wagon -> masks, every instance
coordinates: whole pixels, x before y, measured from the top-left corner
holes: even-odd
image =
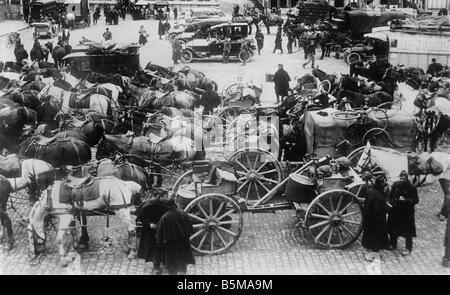
[[[364,145],[368,142],[375,145],[395,148],[400,151],[405,152],[415,151],[416,147],[416,143],[417,131],[414,117],[405,111],[394,109],[389,109],[373,108],[365,110],[355,111],[340,111],[330,108],[322,110],[312,111],[306,112],[304,116],[304,134],[307,146],[307,152],[317,157],[322,157],[328,155],[334,157],[346,156],[354,150]]]
[[[175,199],[179,207],[184,209],[191,218],[195,232],[191,237],[192,248],[197,252],[203,254],[218,254],[228,250],[237,242],[243,230],[243,212],[264,212],[289,209],[297,211],[299,217],[298,226],[309,233],[316,245],[328,248],[343,248],[353,243],[360,234],[362,226],[362,203],[358,195],[363,183],[361,179],[351,167],[347,166],[347,170],[340,170],[341,162],[335,161],[330,157],[314,158],[304,162],[279,163],[277,159],[278,151],[270,144],[278,142],[278,134],[267,130],[270,124],[264,125],[261,116],[254,120],[257,126],[263,126],[256,134],[248,133],[249,140],[233,146],[229,140],[221,162],[213,161],[194,161],[192,170],[187,171],[175,182],[169,196]],[[265,141],[266,145],[251,141],[270,134],[271,140]],[[319,172],[327,164],[331,173],[324,175]],[[286,167],[297,167],[292,169]],[[272,116],[270,120],[275,120]]]

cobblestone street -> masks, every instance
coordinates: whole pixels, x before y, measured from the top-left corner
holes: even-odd
[[[369,263],[364,260],[364,251],[360,244],[360,239],[349,248],[342,250],[329,250],[316,248],[313,243],[302,237],[302,232],[294,228],[297,220],[293,209],[274,213],[244,213],[244,229],[238,242],[224,254],[212,256],[196,256],[196,266],[188,266],[188,274],[196,275],[275,274],[293,275],[298,274],[370,274],[379,272],[373,263]],[[140,259],[129,260],[125,251],[126,228],[113,217],[112,228],[108,232],[113,239],[112,246],[105,249],[102,238],[105,233],[106,217],[89,217],[88,222],[91,241],[89,250],[81,253],[81,262],[76,261],[66,268],[60,267],[54,233],[49,235],[47,243],[48,253],[36,267],[28,265],[26,229],[15,222],[14,228],[17,239],[15,249],[9,252],[3,249],[0,253],[0,274],[98,274],[140,275],[151,274],[153,266]],[[435,185],[419,190],[420,201],[416,208],[417,237],[414,241],[414,249],[412,255],[404,258],[400,253],[404,242],[400,238],[399,251],[382,251],[381,274],[450,274],[449,270],[440,266],[443,253],[443,237],[445,224],[438,221],[435,215],[442,201],[440,188]],[[18,216],[12,213],[13,218]]]

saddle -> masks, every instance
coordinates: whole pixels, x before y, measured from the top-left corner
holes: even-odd
[[[73,189],[77,189],[90,184],[93,182],[91,175],[87,175],[87,176],[80,178],[69,175],[67,178],[66,185],[71,188]]]
[[[73,120],[68,124],[74,127],[75,128],[80,128],[82,127],[90,121],[89,119],[82,120],[76,119],[78,118],[73,118]]]
[[[61,182],[60,188],[59,201],[61,203],[81,203],[81,207],[83,201],[88,201],[93,200],[99,197],[99,183],[95,180],[99,179],[89,176],[78,179],[75,177],[68,176],[68,180]]]
[[[40,135],[38,135],[35,141],[36,144],[43,146],[48,145],[57,141],[57,135],[56,135],[52,137],[47,137]]]

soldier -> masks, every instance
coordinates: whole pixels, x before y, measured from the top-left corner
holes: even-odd
[[[281,30],[281,26],[279,26],[276,36],[275,41],[275,46],[273,52],[274,54],[275,52],[275,51],[279,49],[281,52],[282,53],[283,53],[282,42]]]
[[[231,49],[231,40],[230,38],[226,38],[223,43],[224,43],[223,48],[223,57],[224,63],[228,63],[229,61],[229,57]]]
[[[106,28],[106,30],[103,34],[103,36],[106,42],[107,41],[112,39],[112,34],[109,30],[109,28]]]
[[[409,181],[407,172],[404,169],[400,174],[400,181],[394,183],[391,189],[389,200],[389,203],[393,206],[390,210],[387,222],[388,230],[390,237],[390,245],[392,250],[397,249],[397,240],[399,236],[405,237],[406,241],[406,250],[402,252],[402,255],[407,256],[412,252],[413,244],[413,239],[416,235],[416,231],[414,213],[414,206],[419,202],[417,188]]]
[[[264,36],[262,32],[261,32],[259,28],[258,28],[256,33],[255,36],[256,41],[257,41],[258,52],[259,56],[262,48],[263,48],[264,42]]]
[[[172,57],[174,64],[178,64],[178,60],[182,59],[181,58],[181,43],[178,38],[176,38],[173,43],[172,46],[173,51],[172,53]]]

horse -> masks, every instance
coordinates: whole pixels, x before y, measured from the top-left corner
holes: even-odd
[[[10,197],[12,191],[12,187],[10,183],[7,178],[0,174],[0,221],[3,228],[2,230],[2,234],[0,237],[0,242],[3,242],[3,240],[7,239],[8,249],[13,249],[14,245],[14,238],[12,224],[10,219],[7,213],[7,203]]]
[[[40,104],[41,103],[37,97],[39,93],[38,91],[32,90],[23,90],[21,91],[17,89],[15,89],[7,95],[7,98],[20,105],[36,111]]]
[[[178,71],[178,73],[183,75],[179,75],[179,78],[184,78],[188,80],[189,82],[194,83],[194,86],[201,89],[206,90],[210,82],[213,86],[213,90],[216,91],[218,90],[218,86],[216,82],[206,77],[205,74],[199,71],[191,69],[189,66],[185,66],[185,67]]]
[[[60,69],[64,66],[65,62],[63,60],[64,57],[72,51],[72,47],[70,45],[66,44],[64,47],[59,45],[57,45],[53,48],[52,52],[52,56],[57,68]]]
[[[55,169],[49,164],[43,161],[35,159],[26,159],[22,161],[18,160],[17,155],[10,155],[9,157],[0,157],[0,217],[1,223],[4,228],[2,238],[3,239],[6,235],[8,239],[8,249],[11,250],[14,246],[14,235],[11,223],[6,211],[6,204],[10,196],[10,192],[22,190],[27,187],[30,194],[30,201],[33,205],[37,200],[36,196],[39,194],[35,181],[40,173],[51,172],[55,178],[60,178],[65,175],[65,171],[59,169]]]
[[[141,88],[130,84],[129,88],[131,92],[133,98],[137,98],[139,106],[149,106],[155,109],[159,109],[163,107],[174,107],[180,109],[188,109],[193,110],[200,96],[192,92],[186,90],[182,91],[175,91],[168,93],[162,93],[158,91],[151,90],[150,88]]]
[[[60,106],[62,112],[65,113],[75,110],[79,111],[83,113],[88,113],[92,111],[106,115],[108,115],[111,110],[111,106],[115,105],[107,96],[100,94],[94,94],[80,95],[76,93],[64,90],[60,88],[50,85],[43,89],[39,94],[40,97],[47,98],[56,105]]]
[[[45,192],[40,199],[32,208],[29,215],[30,221],[28,226],[29,250],[32,254],[38,256],[42,254],[45,249],[46,236],[44,219],[50,213],[57,213],[59,217],[59,227],[57,236],[57,240],[62,266],[66,266],[69,262],[68,254],[73,251],[78,247],[87,246],[89,239],[85,221],[81,227],[81,236],[79,240],[75,242],[74,233],[72,227],[75,221],[74,209],[80,215],[85,218],[87,214],[95,213],[106,209],[109,215],[113,211],[117,217],[124,221],[127,226],[128,234],[128,240],[129,258],[134,258],[136,253],[136,235],[135,226],[130,215],[130,207],[133,196],[141,191],[141,186],[133,181],[122,181],[113,176],[105,176],[88,179],[88,183],[79,185],[81,190],[85,189],[93,192],[88,195],[75,194],[75,189],[70,189],[70,182],[66,181],[55,181],[50,193]]]
[[[137,165],[130,163],[126,161],[122,162],[117,162],[110,159],[102,159],[97,163],[96,168],[96,176],[114,176],[124,181],[133,181],[141,185],[143,191],[147,191],[152,188],[153,182],[153,178],[150,177],[147,171],[143,168]]]
[[[7,104],[0,107],[0,124],[9,128],[17,129],[21,129],[26,125],[34,125],[37,120],[37,116],[36,111],[30,109],[26,107],[14,105]],[[3,103],[6,99],[2,99]],[[12,104],[15,103],[11,101]]]
[[[86,143],[91,147],[95,146],[99,142],[102,137],[104,133],[104,129],[103,129],[102,125],[95,122],[88,122],[81,127],[74,129],[68,129],[54,134],[54,131],[51,130],[49,125],[45,124],[42,124],[38,126],[35,133],[48,138],[52,137],[56,139],[65,139],[69,137],[84,141]]]
[[[450,154],[442,152],[423,153],[419,155],[415,154],[402,153],[389,148],[377,147],[367,144],[362,150],[361,156],[357,163],[355,170],[359,171],[363,171],[376,165],[385,173],[388,183],[392,185],[395,181],[399,180],[399,175],[402,170],[408,171],[409,177],[412,183],[416,186],[425,186],[433,184],[438,180],[444,193],[444,198],[450,198]]]
[[[338,95],[338,102],[341,102],[344,97],[348,100],[353,108],[358,108],[363,107],[366,105],[369,107],[377,107],[381,105],[389,102],[393,102],[393,97],[387,93],[383,91],[377,91],[371,94],[367,95],[361,93],[355,92],[348,90],[342,90]],[[390,104],[382,107],[385,108],[391,108]]]
[[[51,138],[47,138],[37,135],[35,135],[25,140],[18,146],[18,150],[17,152],[19,156],[27,157],[31,157],[43,160],[55,167],[59,167],[65,165],[71,165],[75,166],[84,164],[91,160],[91,150],[88,144],[81,140],[70,137],[60,139],[55,137]]]

